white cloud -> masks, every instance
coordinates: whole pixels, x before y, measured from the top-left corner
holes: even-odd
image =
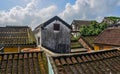
[[[12,8],[8,11],[6,11],[0,10],[0,20],[1,24],[0,24],[1,26],[10,25],[27,25],[33,28],[34,28],[40,24],[47,19],[54,15],[55,12],[57,8],[55,5],[52,5],[48,7],[41,9],[37,8],[37,6],[38,0],[30,0],[32,1],[25,5],[27,6],[24,7],[20,6],[16,6]]]
[[[116,4],[119,6],[120,6],[120,1]]]
[[[59,16],[69,22],[72,22],[72,20],[77,19],[97,19],[98,21],[105,16],[109,15],[117,5],[118,1],[119,0],[76,0],[75,4],[72,5],[69,3],[66,4],[65,10],[62,11],[59,15]]]
[[[26,5],[20,6],[16,6],[12,8],[8,11],[0,10],[0,26],[11,25],[27,25],[33,28],[33,29],[40,24],[52,17],[56,15],[57,14],[66,21],[70,23],[73,21],[71,20],[78,19],[95,19],[99,21],[105,16],[110,15],[114,8],[117,8],[115,7],[120,6],[120,1],[118,0],[76,0],[74,4],[67,3],[64,10],[63,11],[59,13],[58,14],[59,11],[59,9],[56,3],[56,5],[45,6],[45,8],[39,8],[40,4],[41,2],[42,4],[42,0],[23,0]]]

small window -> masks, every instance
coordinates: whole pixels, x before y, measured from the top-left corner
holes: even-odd
[[[55,22],[54,26],[54,30],[57,31],[61,30],[60,29],[60,24],[56,24]]]
[[[40,37],[38,37],[38,45],[40,45]]]

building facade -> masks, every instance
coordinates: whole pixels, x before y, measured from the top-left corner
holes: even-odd
[[[64,21],[60,18],[57,16],[54,17],[50,19],[44,23],[35,28],[34,32],[37,42],[38,47],[40,45],[44,47],[49,49],[50,50],[54,52],[61,53],[65,53],[70,52],[70,44],[71,30],[72,29],[71,26]]]
[[[120,28],[109,28],[105,30],[100,34],[98,35],[94,41],[94,49],[97,50],[101,50],[105,49],[105,50],[113,48],[120,47]]]
[[[94,21],[95,20],[73,20],[71,24],[72,28],[72,35],[75,37],[80,36],[80,30],[81,26],[85,25],[86,26],[90,25],[92,21],[93,23]],[[95,22],[96,22],[97,21],[95,21]]]

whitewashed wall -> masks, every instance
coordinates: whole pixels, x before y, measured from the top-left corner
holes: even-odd
[[[41,40],[39,40],[40,44],[38,44],[38,37],[42,38],[41,37],[41,28],[39,26],[38,30],[40,30],[36,33],[34,33],[35,37],[37,41],[37,46],[40,46],[41,42]]]

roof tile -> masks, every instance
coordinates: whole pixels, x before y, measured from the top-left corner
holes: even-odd
[[[79,63],[83,62],[81,58],[79,57],[77,57],[77,59]]]
[[[74,64],[78,63],[75,57],[72,57],[71,59]]]
[[[32,44],[30,45],[35,45],[36,41],[35,42],[35,38],[30,28],[28,27],[27,27],[22,26],[24,27],[11,26],[7,27],[9,26],[5,27],[0,27],[0,46],[3,46],[1,47],[6,46],[10,46],[8,47],[12,46],[10,47],[14,46],[27,44],[26,45]]]
[[[57,66],[60,66],[61,64],[59,60],[60,59],[55,59],[55,62]]]
[[[44,52],[40,51],[38,52],[32,52],[18,53],[12,53],[0,54],[0,56],[4,59],[0,59],[0,74],[13,74],[11,73],[18,74],[47,74],[47,69],[44,67],[48,64],[45,65],[45,62],[47,61],[43,60],[43,53]],[[42,57],[40,58],[38,60],[38,57]],[[38,55],[38,54],[42,54],[42,55]]]
[[[65,58],[60,58],[60,60],[62,64],[62,65],[66,65],[67,64],[65,60],[63,59]]]
[[[120,46],[120,28],[115,28],[111,29],[107,29],[105,30],[100,34],[98,35],[94,41],[94,43],[99,44],[105,44],[109,45]]]
[[[72,60],[71,62],[70,58],[66,58],[66,60],[68,64],[72,64]]]
[[[120,61],[119,63],[120,59],[120,51],[119,51],[115,49],[112,50],[107,50],[95,52],[86,53],[80,54],[64,55],[60,56],[60,55],[56,57],[57,56],[53,57],[55,56],[50,57],[54,59],[53,60],[56,64],[56,59],[58,63],[57,65],[56,68],[57,68],[57,72],[54,72],[58,74],[64,73],[62,74],[111,74],[109,73],[114,74],[120,73]],[[60,64],[60,66],[58,66],[59,62]],[[66,64],[68,65],[65,65]]]

